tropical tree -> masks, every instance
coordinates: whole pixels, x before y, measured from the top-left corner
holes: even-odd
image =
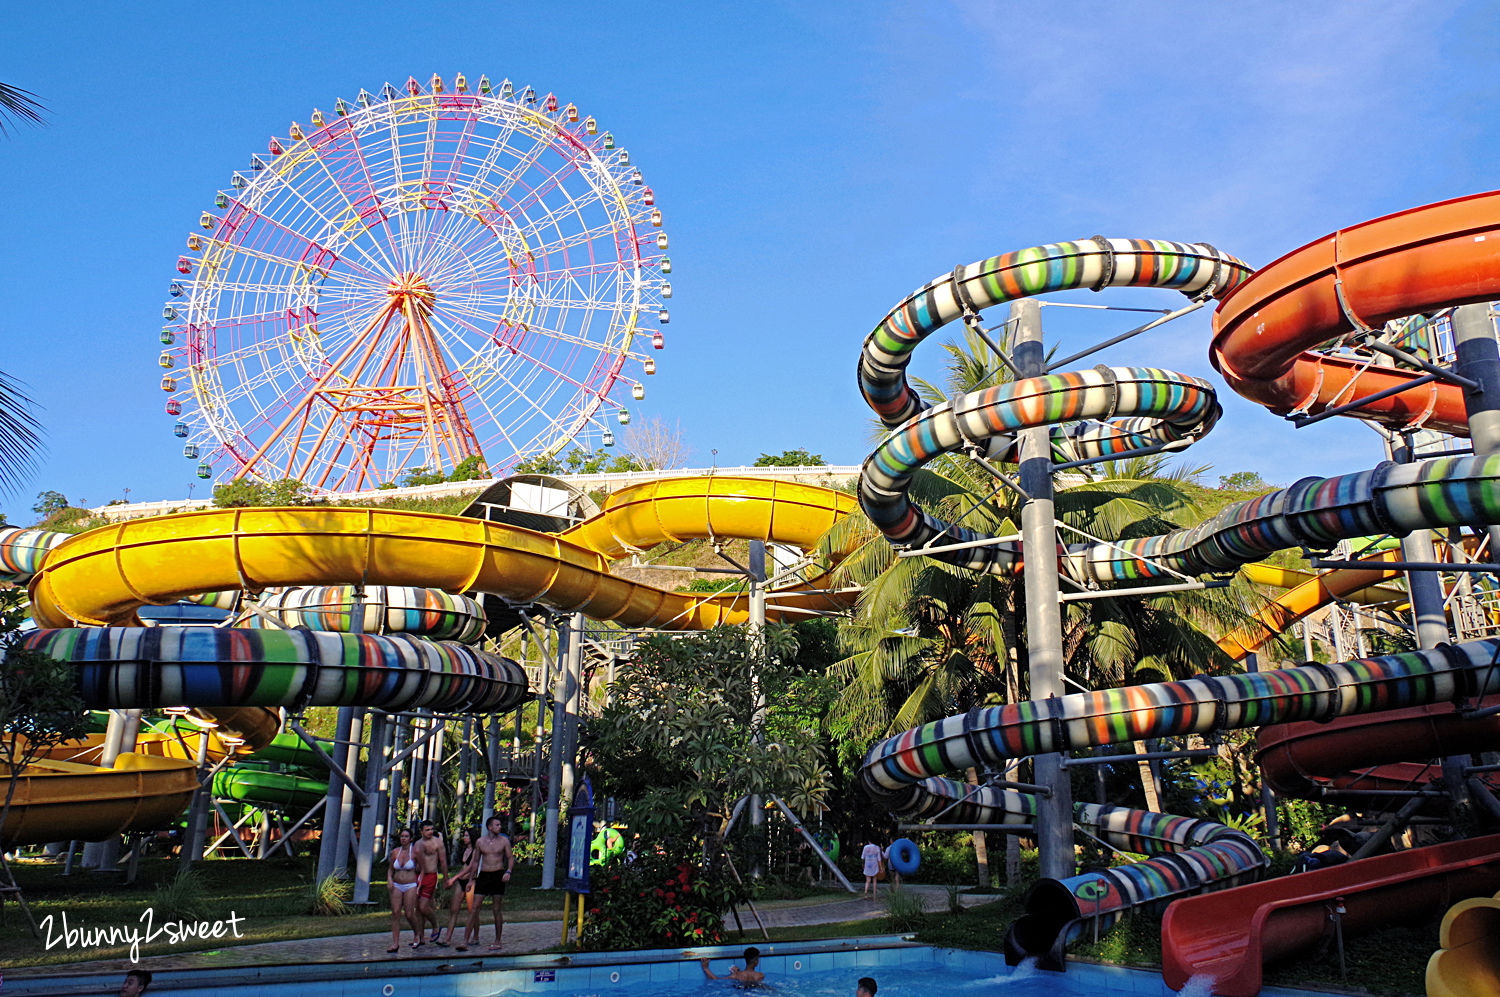
[[[31,92],[11,85],[0,83],[0,135],[9,135],[7,123],[19,122],[34,125],[43,123],[44,107]]]
[[[40,428],[31,411],[34,404],[14,378],[0,370],[0,490],[11,492],[41,446]],[[0,82],[0,135],[9,135],[7,123],[42,124],[45,109],[31,92]]]
[[[700,633],[654,635],[639,642],[630,660],[617,667],[608,704],[588,729],[589,746],[603,790],[621,802],[624,820],[632,830],[666,846],[679,859],[716,841],[737,800],[751,794],[776,795],[803,812],[813,811],[827,792],[829,779],[817,733],[821,711],[821,676],[805,674],[797,664],[798,639],[792,626],[772,624],[758,638],[745,627],[720,627]]]
[[[754,462],[752,466],[788,466],[792,467],[809,466],[826,466],[827,462],[820,454],[809,453],[805,448],[797,448],[774,455],[763,453]]]

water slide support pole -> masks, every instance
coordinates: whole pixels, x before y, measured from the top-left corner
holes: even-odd
[[[386,714],[372,710],[369,728],[369,756],[366,763],[365,778],[365,798],[360,825],[359,841],[355,862],[355,879],[352,902],[361,905],[370,903],[370,891],[373,857],[382,844],[385,834],[386,804],[385,796],[389,782],[388,774],[390,726]]]
[[[180,849],[180,864],[182,869],[189,869],[193,863],[202,859],[208,814],[211,779],[207,758],[209,731],[200,731],[195,763],[199,784],[192,797],[186,833]]]
[[[397,827],[399,802],[403,797],[407,758],[403,757],[406,745],[406,725],[398,714],[390,717],[391,733],[390,758],[400,760],[387,764],[388,782],[385,807],[387,836],[389,838],[391,829]]]
[[[1061,633],[1060,584],[1055,556],[1025,558],[1026,638],[1031,699],[1038,700],[1063,695],[1064,654]],[[1052,793],[1038,800],[1040,875],[1052,879],[1067,879],[1075,874],[1072,793],[1062,754],[1055,752],[1034,756],[1035,782],[1052,788]],[[1029,497],[1022,505],[1021,518],[1023,550],[1053,552],[1057,545],[1049,429],[1043,427],[1023,430],[1019,435],[1019,482]],[[1012,358],[1022,377],[1036,377],[1047,370],[1039,303],[1025,297],[1012,303],[1010,316],[1016,330]]]
[[[1277,807],[1274,792],[1266,781],[1262,777],[1260,796],[1265,821],[1266,837],[1273,849],[1280,850],[1282,846]],[[1245,657],[1245,667],[1247,672],[1259,672],[1258,653],[1252,652]]]
[[[541,885],[542,890],[555,888],[559,828],[563,751],[563,732],[566,691],[563,669],[559,668],[553,679],[552,741],[548,762],[548,782],[544,832],[545,836]],[[572,652],[569,628],[559,620],[556,630],[557,636],[556,650],[559,657]]]
[[[111,710],[99,764],[107,769],[114,767],[119,754],[133,750],[139,728],[142,710]],[[118,834],[104,841],[85,843],[83,853],[83,866],[88,869],[112,869],[118,861],[121,839]]]
[[[1464,398],[1470,432],[1470,438],[1474,454],[1484,456],[1500,453],[1500,346],[1497,341],[1489,302],[1457,307],[1451,317],[1456,359],[1454,366],[1456,372],[1478,383],[1480,390],[1464,392]],[[1500,555],[1500,524],[1488,524],[1490,538],[1489,561]]]
[[[571,806],[576,786],[576,769],[583,690],[583,677],[585,638],[587,619],[583,613],[573,613],[570,618],[568,654],[564,663],[564,681],[563,746],[561,764],[560,802]]]
[[[1420,649],[1431,649],[1450,640],[1441,582],[1434,571],[1415,570],[1406,572],[1417,644]],[[1434,559],[1433,534],[1428,530],[1418,530],[1400,539],[1402,559],[1415,562]],[[1443,760],[1443,780],[1446,791],[1456,802],[1466,796],[1462,770],[1468,759],[1450,757]],[[1386,439],[1391,458],[1404,465],[1415,460],[1409,437],[1392,434]]]
[[[543,801],[541,797],[542,761],[544,754],[544,729],[543,724],[549,687],[551,658],[546,645],[547,636],[551,630],[544,629],[537,639],[537,647],[541,662],[540,680],[537,685],[536,720],[533,736],[533,778],[531,784],[531,818],[530,841],[535,842],[538,833],[544,833],[544,829],[538,827],[538,815],[542,810]]]
[[[326,794],[316,879],[319,884],[329,876],[348,869],[344,859],[344,844],[341,840],[344,808],[352,801],[344,781],[330,775],[329,788]],[[346,773],[350,772],[351,738],[353,731],[353,708],[339,707],[337,717],[333,760]],[[362,586],[354,586],[352,593],[349,618],[351,632],[357,634],[364,632],[364,592]],[[353,757],[357,759],[357,749],[353,749]]]
[[[766,621],[766,543],[760,540],[750,540],[748,555],[749,613],[748,627],[755,661],[760,662],[765,647],[764,632]],[[748,817],[753,851],[748,871],[751,881],[760,880],[765,876],[766,826],[766,815],[763,797],[757,794],[751,796],[748,802]],[[754,702],[752,722],[753,735],[757,745],[765,742],[763,729],[767,708],[758,665],[751,675],[751,691]]]

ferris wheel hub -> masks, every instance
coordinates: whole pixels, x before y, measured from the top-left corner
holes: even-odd
[[[385,292],[392,298],[392,306],[403,309],[409,304],[425,315],[430,315],[434,309],[436,297],[432,287],[423,276],[415,273],[403,273],[391,279]]]

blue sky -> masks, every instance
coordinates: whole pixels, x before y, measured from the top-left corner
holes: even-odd
[[[837,464],[863,460],[872,431],[853,376],[862,337],[904,293],[958,264],[1034,244],[1098,234],[1211,242],[1257,266],[1341,226],[1421,203],[1494,188],[1500,127],[1495,8],[1485,3],[1033,4],[717,4],[271,3],[233,5],[46,3],[12,10],[0,79],[36,92],[51,111],[46,128],[18,128],[0,144],[0,279],[5,367],[39,400],[49,451],[0,506],[14,522],[29,522],[36,492],[55,488],[76,503],[181,498],[197,482],[160,407],[158,318],[183,240],[231,172],[311,109],[414,74],[507,77],[575,102],[628,145],[665,210],[674,265],[671,340],[639,411],[680,425],[694,466],[747,464],[761,453],[804,447]],[[1103,354],[1104,363],[1162,365],[1207,377],[1220,387],[1228,415],[1185,459],[1224,472],[1253,469],[1274,482],[1357,469],[1380,459],[1377,437],[1353,422],[1299,430],[1229,394],[1207,363],[1208,316],[1204,312]],[[1043,311],[1065,354],[1131,325],[1133,316]],[[1086,300],[1128,306],[1171,306],[1172,294],[1118,291]],[[936,343],[919,352],[917,371],[935,374]]]

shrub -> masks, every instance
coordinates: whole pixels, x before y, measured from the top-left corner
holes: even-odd
[[[208,916],[210,908],[208,892],[199,874],[191,869],[182,869],[170,880],[156,887],[154,904],[158,917],[185,920],[196,920]]]
[[[316,916],[344,916],[350,912],[349,901],[352,895],[352,884],[345,878],[337,874],[330,874],[321,880],[309,885],[306,912]]]
[[[730,905],[743,898],[737,885],[720,875],[703,870],[686,861],[674,861],[664,856],[646,855],[632,863],[616,862],[595,870],[590,901],[580,946],[594,950],[694,946],[724,942],[723,918]]]
[[[890,930],[896,932],[911,932],[921,927],[924,920],[924,908],[920,897],[911,891],[898,888],[887,891],[885,900],[886,920]]]

